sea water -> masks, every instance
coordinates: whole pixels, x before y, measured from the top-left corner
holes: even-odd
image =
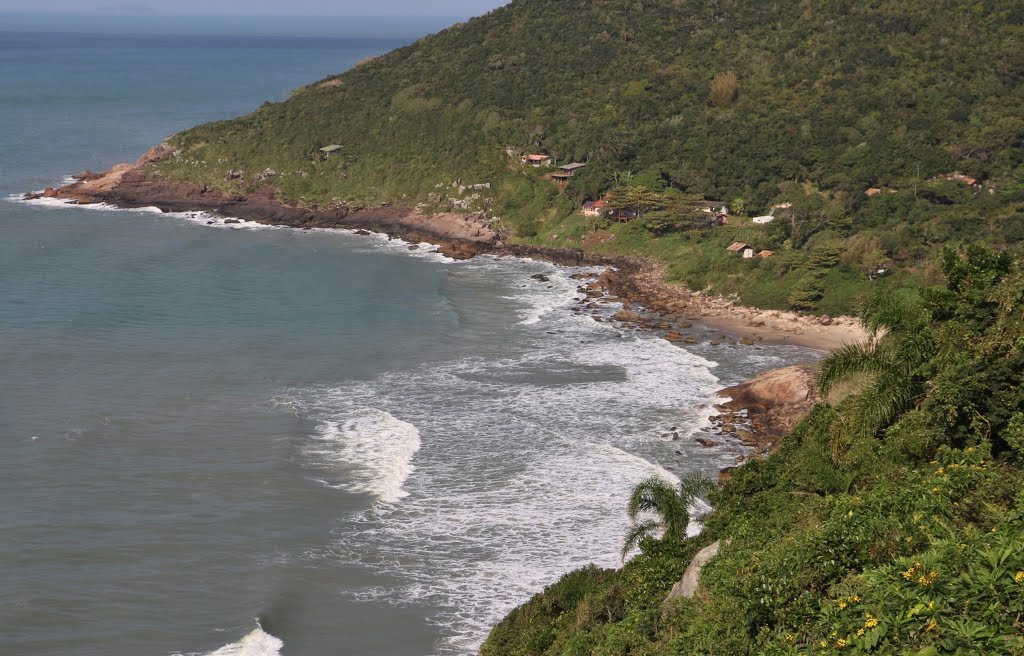
[[[494,622],[567,571],[591,563],[615,567],[627,522],[624,503],[630,488],[645,477],[716,471],[735,462],[728,444],[703,449],[691,437],[708,422],[716,390],[761,371],[813,356],[795,347],[681,346],[574,313],[578,271],[535,262],[484,257],[460,263],[398,241],[334,231],[295,231],[244,224],[207,224],[204,216],[19,202],[18,193],[56,184],[68,173],[131,159],[165,136],[195,123],[244,113],[301,85],[410,40],[385,22],[354,37],[284,35],[257,36],[252,27],[224,21],[217,30],[150,33],[47,31],[45,22],[0,35],[0,391],[0,653],[25,655],[473,654]]]

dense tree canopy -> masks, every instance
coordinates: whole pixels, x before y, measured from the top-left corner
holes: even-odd
[[[934,245],[977,241],[1018,250],[1024,236],[1024,11],[1020,3],[995,0],[847,0],[756,2],[737,0],[517,0],[493,12],[299,89],[286,102],[266,104],[247,117],[200,126],[173,137],[181,157],[163,164],[164,173],[240,192],[269,184],[289,200],[319,204],[407,204],[457,196],[458,184],[490,182],[493,187],[473,207],[488,210],[511,235],[555,245],[582,245],[584,223],[574,213],[578,205],[650,173],[679,193],[720,201],[751,214],[764,214],[774,205],[791,203],[768,228],[754,230],[744,216],[713,233],[690,235],[691,222],[662,215],[645,241],[630,238],[627,228],[613,225],[608,249],[661,257],[680,280],[767,306],[846,312],[870,293],[872,272],[885,268],[898,286],[938,280]],[[548,153],[556,164],[589,163],[561,192],[536,171],[517,166],[519,153]],[[756,240],[762,249],[794,252],[783,264],[742,265],[716,252],[731,239]],[[812,266],[811,252],[823,247],[844,251],[854,238],[860,254],[825,268]],[[336,143],[344,148],[326,155],[318,149]]]

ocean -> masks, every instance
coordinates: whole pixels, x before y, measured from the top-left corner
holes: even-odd
[[[492,623],[569,570],[590,563],[618,566],[629,488],[647,476],[716,472],[736,460],[729,445],[701,448],[691,436],[709,423],[715,390],[767,369],[810,359],[813,353],[794,347],[682,346],[570,312],[577,299],[575,271],[538,262],[484,257],[462,263],[379,236],[215,224],[195,216],[21,202],[20,193],[60,183],[67,174],[130,160],[168,135],[196,123],[234,116],[416,37],[417,26],[365,20],[332,33],[322,23],[168,22],[64,21],[0,22],[0,582],[0,653],[24,655],[458,655],[475,653]]]

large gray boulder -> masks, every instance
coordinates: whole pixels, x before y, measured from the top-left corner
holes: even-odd
[[[675,584],[666,599],[666,604],[680,597],[690,599],[694,596],[699,586],[699,580],[702,569],[714,558],[719,554],[720,542],[716,541],[696,554],[690,563],[681,580]]]

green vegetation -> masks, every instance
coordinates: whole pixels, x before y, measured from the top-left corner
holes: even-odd
[[[510,5],[298,90],[286,102],[266,104],[246,117],[199,126],[171,138],[181,156],[160,164],[161,174],[243,193],[270,184],[284,199],[314,205],[417,205],[487,210],[512,238],[543,245],[580,247],[655,257],[667,263],[672,277],[693,287],[738,295],[745,304],[831,313],[850,312],[879,287],[894,288],[939,282],[935,245],[981,243],[1020,251],[1024,232],[1024,5],[997,0],[844,0],[757,2],[738,0],[517,0]],[[639,185],[667,189],[680,197],[661,206],[646,227],[615,223],[599,234],[575,212],[582,201]],[[588,162],[563,190],[542,177],[547,170],[522,167],[516,154],[544,152],[560,163]],[[692,198],[721,200],[735,211],[729,226],[711,228],[691,218]],[[777,253],[770,261],[745,261],[722,250],[737,239]],[[785,203],[768,226],[753,225],[748,218]],[[491,183],[476,199],[458,186]],[[328,145],[344,146],[329,154],[319,150]]]
[[[674,486],[657,477],[650,477],[635,487],[627,504],[627,513],[633,523],[624,541],[622,555],[624,561],[629,553],[651,539],[654,532],[660,531],[662,540],[678,542],[686,538],[690,517],[690,505],[704,492],[710,489],[710,482],[702,478],[694,478],[684,479]],[[656,515],[658,519],[640,519],[644,513]]]
[[[843,348],[823,363],[819,380],[831,403],[818,405],[771,458],[750,462],[708,498],[714,508],[700,537],[683,539],[688,493],[648,481],[636,489],[630,512],[654,511],[658,520],[640,521],[625,543],[642,551],[619,570],[589,568],[571,573],[507,617],[484,644],[483,655],[836,654],[1024,654],[1024,272],[1024,3],[998,0],[788,0],[773,3],[742,0],[516,0],[508,6],[298,90],[284,103],[267,103],[249,116],[196,127],[171,138],[179,156],[156,164],[159,174],[244,194],[269,185],[285,200],[316,206],[394,204],[487,211],[510,240],[656,258],[666,263],[669,276],[694,288],[736,295],[747,305],[836,314],[862,310],[875,335],[869,344]],[[719,539],[722,553],[704,569],[699,595],[664,605],[664,597],[696,551]],[[522,166],[518,155],[531,152],[588,164],[562,187],[546,177],[552,169]],[[581,201],[606,197],[619,220],[590,220],[576,212]],[[727,225],[717,225],[700,210],[702,200],[717,200],[733,209]],[[776,254],[744,260],[725,248],[736,240]],[[761,226],[750,219],[771,210],[775,220]]]
[[[867,323],[878,331],[869,345],[841,350],[823,362],[818,381],[833,392],[784,441],[778,454],[743,466],[709,498],[713,508],[699,537],[688,539],[667,532],[661,540],[640,539],[641,553],[619,570],[588,568],[570,574],[509,615],[492,633],[482,649],[483,656],[596,655],[759,655],[880,654],[928,656],[942,654],[1024,654],[1024,299],[1024,261],[972,247],[961,255],[946,251],[941,268],[948,284],[876,299],[868,306]],[[694,553],[720,539],[720,555],[704,568],[696,597],[663,602]],[[664,524],[676,516],[672,486],[643,482],[629,509],[654,508]],[[837,383],[853,379],[857,384],[843,396]]]

